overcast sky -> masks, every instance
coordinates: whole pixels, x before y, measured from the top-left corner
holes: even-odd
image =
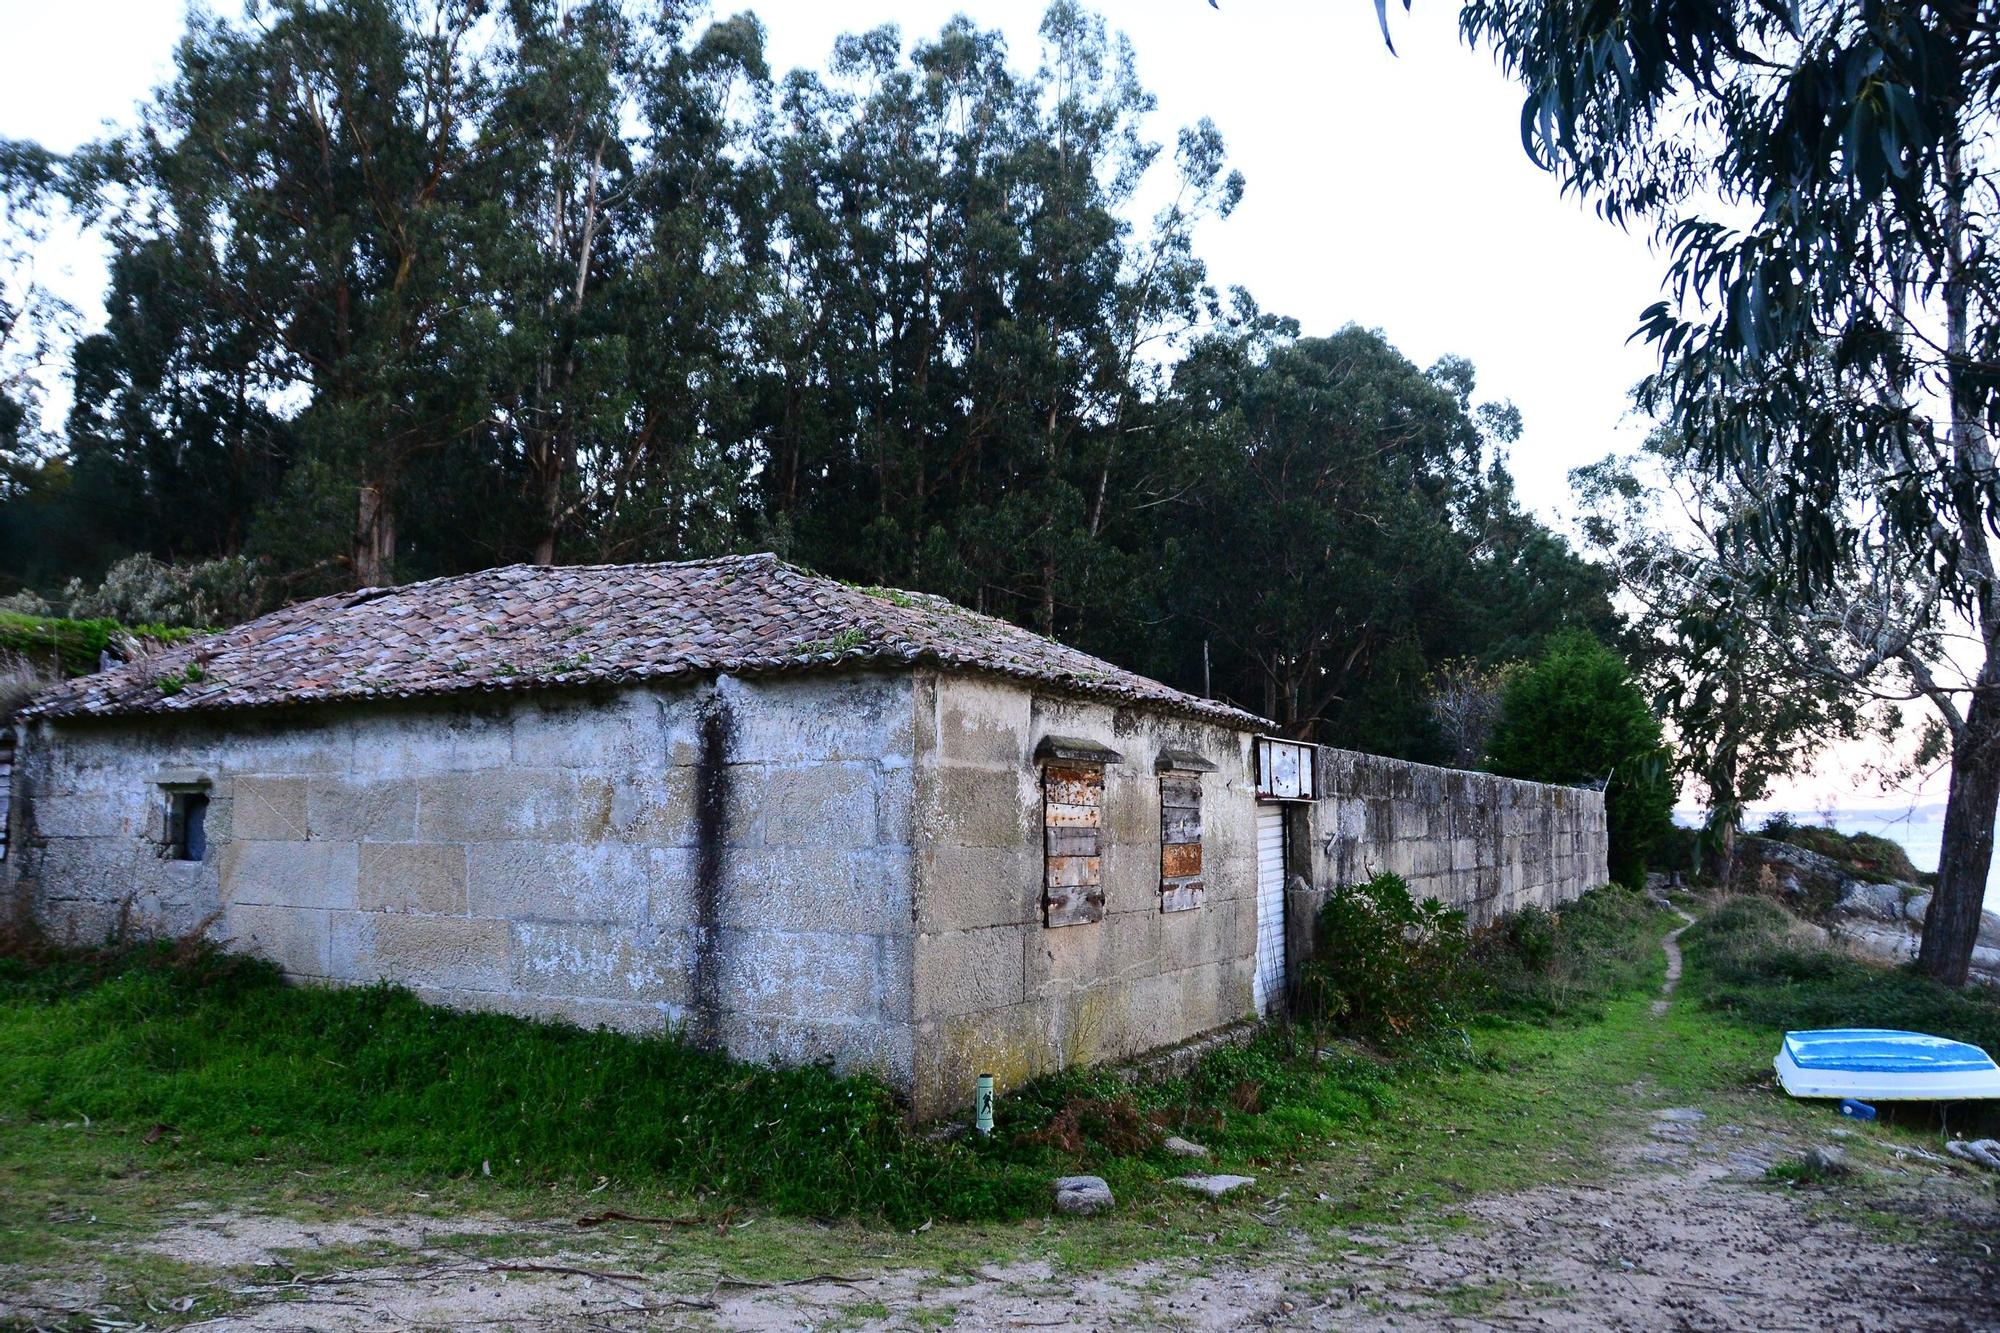
[[[1249,186],[1240,210],[1208,228],[1200,245],[1218,285],[1246,285],[1266,309],[1298,317],[1307,332],[1326,333],[1350,321],[1380,328],[1420,365],[1452,352],[1477,366],[1481,396],[1513,400],[1526,423],[1512,460],[1523,500],[1557,526],[1567,526],[1569,469],[1635,443],[1641,429],[1626,417],[1626,392],[1652,363],[1646,347],[1627,341],[1642,309],[1658,297],[1664,264],[1644,236],[1625,233],[1594,217],[1526,159],[1517,134],[1520,94],[1488,57],[1459,43],[1450,0],[1421,0],[1394,24],[1399,55],[1384,50],[1371,5],[1360,0],[1100,0],[1095,7],[1134,42],[1141,78],[1159,99],[1152,137],[1170,143],[1175,129],[1207,115],[1217,122]],[[184,8],[173,0],[0,0],[0,133],[66,150],[131,117],[136,103],[168,74]],[[720,14],[750,7],[765,22],[774,69],[823,65],[836,34],[895,22],[909,39],[932,33],[959,11],[1004,31],[1020,66],[1033,65],[1041,0],[765,0],[712,6]],[[90,315],[103,287],[101,261],[89,246],[67,246],[51,258],[60,288]],[[1836,761],[1783,794],[1796,809],[1883,801],[1881,794],[1855,792]],[[238,13],[238,0],[214,0],[215,11]]]

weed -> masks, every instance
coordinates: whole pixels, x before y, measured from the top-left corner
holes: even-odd
[[[205,669],[199,661],[190,661],[177,672],[170,672],[155,678],[154,684],[163,694],[171,696],[190,685],[199,683],[205,679]]]
[[[828,639],[801,641],[791,649],[795,655],[800,657],[837,656],[851,652],[864,646],[867,640],[866,632],[858,627],[851,627]]]
[[[1775,1163],[1766,1169],[1765,1178],[1772,1183],[1794,1186],[1811,1186],[1824,1185],[1845,1174],[1845,1170],[1828,1164],[1823,1158],[1807,1153]]]

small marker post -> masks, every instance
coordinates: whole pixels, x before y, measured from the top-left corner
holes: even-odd
[[[980,1074],[977,1079],[977,1088],[975,1100],[975,1129],[982,1137],[990,1135],[993,1128],[994,1076],[990,1074]]]

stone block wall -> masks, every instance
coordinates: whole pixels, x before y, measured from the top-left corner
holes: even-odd
[[[1143,709],[1077,701],[1010,682],[920,671],[716,680],[698,684],[236,714],[33,723],[17,758],[5,884],[54,933],[88,941],[113,933],[208,933],[308,981],[395,981],[434,1001],[643,1031],[675,1026],[746,1059],[875,1070],[929,1116],[962,1107],[982,1071],[1013,1088],[1033,1076],[1168,1046],[1250,1016],[1256,936],[1256,798],[1250,734]],[[1525,905],[1560,903],[1606,879],[1602,795],[1322,749],[1316,802],[1289,807],[1288,953],[1297,964],[1324,888],[1390,870],[1482,922]],[[1050,928],[1043,917],[1045,831],[1038,744],[1053,736],[1105,747],[1098,860],[1102,918]],[[1200,779],[1202,900],[1190,910],[1162,911],[1161,755],[1213,765]],[[167,791],[194,786],[209,792],[207,856],[182,862],[167,854]]]
[[[1423,765],[1324,747],[1318,753],[1318,799],[1310,820],[1312,893],[1292,919],[1308,926],[1321,894],[1333,886],[1362,882],[1383,871],[1404,876],[1415,898],[1434,897],[1465,911],[1475,927],[1528,905],[1553,907],[1607,881],[1608,834],[1602,793]]]
[[[1255,798],[1246,733],[1155,713],[1052,697],[1006,683],[928,674],[918,677],[913,1008],[917,1055],[912,1095],[922,1114],[968,1106],[977,1074],[994,1073],[1003,1089],[1073,1065],[1127,1056],[1177,1042],[1249,1016],[1255,933]],[[1043,821],[1037,744],[1052,735],[1104,744],[1121,756],[1105,766],[1101,857],[1104,910],[1099,921],[1055,927],[1043,925]],[[1202,777],[1203,902],[1189,911],[1162,912],[1160,899],[1162,830],[1157,758],[1164,748],[1199,754],[1217,767]]]
[[[906,1084],[911,1072],[912,679],[892,674],[718,681],[697,686],[250,714],[34,724],[22,749],[8,878],[22,902],[56,934],[98,940],[121,926],[146,934],[209,933],[309,981],[403,983],[428,1000],[646,1031],[673,1024],[749,1059],[796,1063],[825,1058]],[[208,855],[199,862],[168,858],[163,783],[208,785]]]

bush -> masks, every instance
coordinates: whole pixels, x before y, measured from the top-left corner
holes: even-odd
[[[71,616],[89,619],[108,619],[130,624],[172,624],[211,627],[235,624],[257,615],[265,596],[263,580],[254,562],[239,556],[187,564],[163,562],[144,554],[127,557],[113,564],[98,587],[89,590],[77,579],[65,590]]]
[[[1467,978],[1463,964],[1468,946],[1464,914],[1432,899],[1415,903],[1402,877],[1384,873],[1363,884],[1336,888],[1317,915],[1315,955],[1301,972],[1299,1000],[1303,1017],[1389,1045],[1409,1045],[1460,1024]]]
[[[1647,857],[1657,840],[1670,828],[1673,790],[1661,727],[1620,657],[1587,633],[1574,631],[1553,636],[1541,659],[1511,676],[1487,752],[1491,769],[1502,776],[1569,785],[1604,785],[1609,833],[1611,878],[1633,887],[1643,887]]]
[[[1686,881],[1698,880],[1705,874],[1712,878],[1713,854],[1707,846],[1708,836],[1706,830],[1670,824],[1656,841],[1648,858],[1648,864],[1653,869],[1679,875]]]

